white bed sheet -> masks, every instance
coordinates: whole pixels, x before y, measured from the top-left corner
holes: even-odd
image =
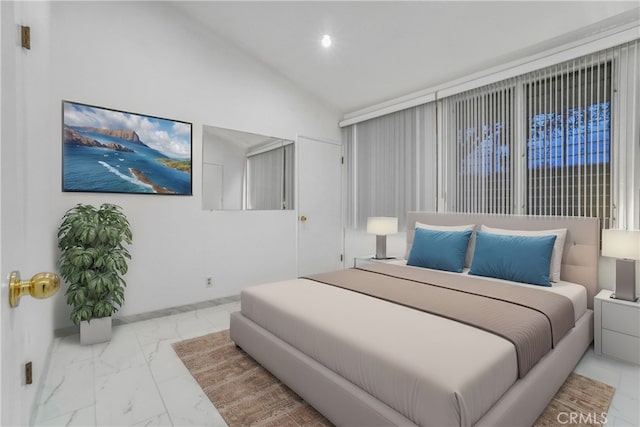
[[[509,341],[488,332],[444,318],[343,289],[304,279],[296,279],[256,286],[243,290],[241,296],[241,310],[243,315],[321,364],[359,387],[418,425],[427,426],[472,426],[505,393],[518,378],[518,372],[515,348]]]

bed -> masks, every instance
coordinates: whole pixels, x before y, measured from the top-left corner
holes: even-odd
[[[407,218],[407,259],[411,254],[416,236],[423,240],[422,224],[437,227],[460,227],[472,224],[476,227],[468,247],[484,247],[486,235],[478,232],[481,228],[526,231],[566,230],[558,276],[549,287],[518,284],[495,278],[470,276],[466,267],[462,274],[408,266],[401,261],[269,284],[246,288],[241,295],[241,310],[232,314],[230,328],[233,341],[336,425],[354,426],[423,425],[531,426],[578,362],[593,338],[593,297],[597,291],[599,244],[599,226],[596,218],[577,218],[454,214],[410,212]],[[540,304],[552,306],[557,312],[542,313]],[[537,345],[518,340],[530,334]],[[507,315],[499,314],[495,305],[505,306]],[[474,295],[485,287],[490,297]],[[532,324],[537,328],[535,333],[528,329]],[[450,300],[451,293],[461,300]],[[548,337],[540,331],[549,329]]]

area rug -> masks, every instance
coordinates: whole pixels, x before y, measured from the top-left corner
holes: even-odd
[[[605,424],[607,420],[607,413],[614,394],[615,388],[608,385],[577,374],[571,373],[534,425],[534,427],[571,425],[569,426],[600,426]]]
[[[259,426],[332,426],[330,422],[276,378],[263,368],[242,350],[235,347],[229,336],[229,330],[223,331],[175,343],[173,347],[179,357],[230,427]],[[606,420],[602,415],[607,413],[615,388],[582,376],[572,373],[536,422],[534,427],[566,425],[577,426],[592,426],[599,425]]]

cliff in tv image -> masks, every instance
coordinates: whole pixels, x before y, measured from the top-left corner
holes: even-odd
[[[67,126],[64,126],[64,143],[67,144],[80,146],[93,147],[103,148],[123,152],[134,152],[134,150],[128,148],[116,143],[105,144],[101,143],[94,139],[88,138],[81,135],[71,128]]]
[[[148,147],[148,146],[141,141],[138,135],[135,131],[126,129],[108,129],[104,128],[84,127],[79,127],[75,128],[80,132],[89,133],[95,133],[117,138],[136,144],[142,145]]]
[[[169,189],[165,187],[160,186],[151,181],[143,172],[137,169],[129,169],[132,173],[139,181],[152,187],[155,193],[164,194],[176,194],[176,192]]]

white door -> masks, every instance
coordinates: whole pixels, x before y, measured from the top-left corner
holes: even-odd
[[[298,179],[297,196],[298,228],[298,275],[303,276],[317,273],[337,270],[342,268],[342,211],[341,207],[342,153],[342,146],[334,142],[299,136],[296,147]]]

